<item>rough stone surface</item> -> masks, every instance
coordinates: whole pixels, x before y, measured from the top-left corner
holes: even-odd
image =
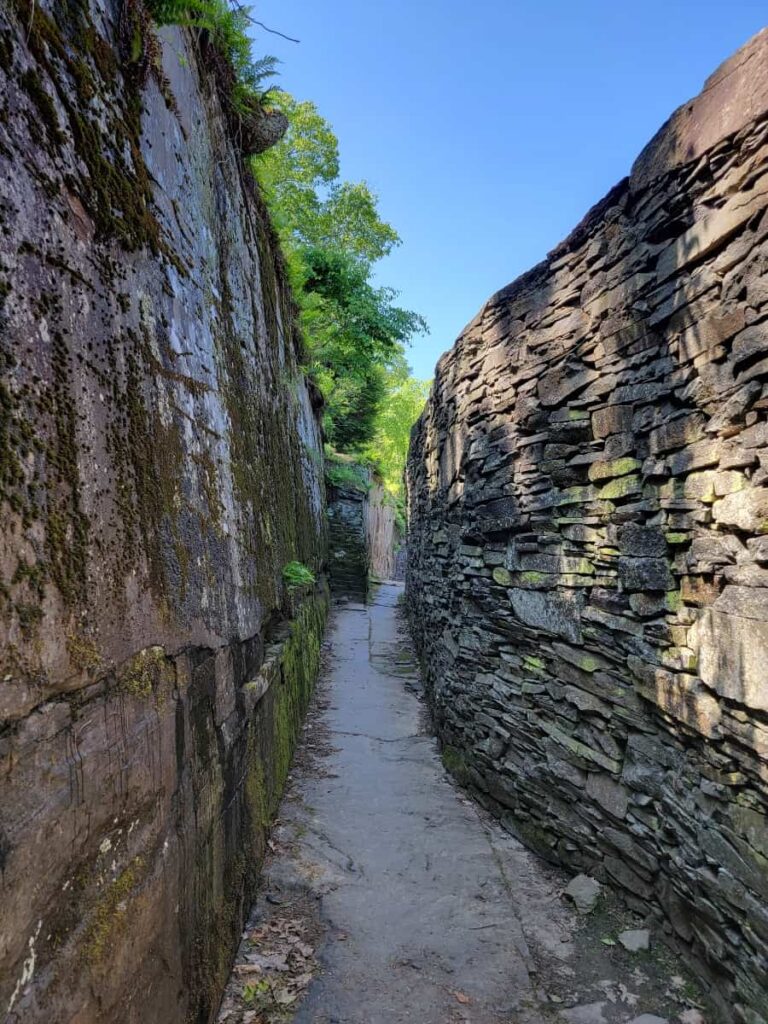
[[[369,509],[368,493],[363,487],[330,485],[328,489],[329,557],[329,571],[332,590],[335,594],[364,600],[368,592],[370,565]]]
[[[630,952],[638,952],[650,949],[650,932],[646,929],[631,929],[620,933],[618,939],[622,946]]]
[[[395,507],[379,479],[361,464],[357,469],[366,483],[359,485],[338,485],[328,480],[329,560],[331,584],[335,594],[362,599],[367,595],[370,579],[387,580],[395,577],[397,552],[401,541],[400,532],[395,515]]]
[[[586,875],[581,874],[573,878],[565,890],[565,895],[571,899],[579,913],[590,913],[594,908],[598,900],[601,888],[600,883]]]
[[[768,811],[768,547],[768,117],[768,33],[762,32],[711,77],[701,96],[682,107],[641,155],[630,177],[615,188],[544,262],[493,296],[439,363],[427,408],[413,431],[408,470],[410,522],[407,598],[438,732],[469,764],[468,779],[482,801],[516,834],[547,857],[610,884],[640,913],[657,915],[709,985],[726,1021],[764,1022],[768,939],[768,863],[761,838]]]
[[[591,1024],[623,1024],[641,1012],[674,1019],[696,1004],[705,1006],[708,1024],[716,1023],[678,958],[653,950],[639,961],[616,942],[601,941],[637,924],[633,916],[606,892],[594,914],[583,916],[562,895],[567,876],[528,851],[452,781],[440,759],[460,778],[465,766],[454,750],[437,748],[419,693],[418,664],[400,612],[401,585],[373,587],[369,604],[334,608],[324,666],[266,861],[263,884],[218,1021],[223,1024],[284,1024],[289,1016],[296,1024]],[[265,956],[265,938],[277,931],[311,933],[297,960]],[[266,997],[242,998],[248,987],[267,989]],[[290,1013],[278,1001],[287,990]],[[589,1015],[590,1006],[601,1007],[599,1016]]]
[[[397,556],[402,543],[401,527],[398,522],[395,505],[381,482],[374,478],[368,497],[367,520],[367,529],[369,541],[369,552],[370,572],[375,579],[382,580],[396,579]]]
[[[142,66],[121,46],[118,16],[141,8],[136,4],[12,0],[0,7],[0,607],[0,1014],[11,1023],[209,1021],[222,989],[257,877],[269,812],[276,801],[317,658],[326,596],[290,596],[281,577],[284,564],[296,558],[319,570],[324,557],[322,458],[315,399],[299,368],[288,292],[263,206],[226,116],[203,44],[177,29],[163,29],[154,55]]]

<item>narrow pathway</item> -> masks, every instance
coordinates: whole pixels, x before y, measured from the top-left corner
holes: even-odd
[[[255,1024],[294,1020],[296,1024],[449,1024],[626,1024],[645,1013],[686,1024],[701,1024],[690,984],[661,944],[650,953],[631,954],[614,942],[619,931],[637,925],[604,896],[591,916],[580,918],[561,894],[569,879],[529,854],[455,786],[442,766],[418,690],[418,673],[399,611],[400,583],[380,586],[370,606],[350,605],[336,611],[327,647],[326,664],[265,867],[265,886],[246,934],[219,1020]]]

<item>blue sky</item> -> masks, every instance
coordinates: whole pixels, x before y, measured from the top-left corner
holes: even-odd
[[[259,31],[254,52],[276,54],[282,61],[280,85],[300,98],[313,100],[339,136],[343,178],[368,181],[379,195],[381,213],[400,233],[404,244],[379,265],[378,280],[399,290],[401,304],[424,314],[431,335],[417,339],[408,356],[417,376],[430,377],[437,359],[490,295],[541,259],[628,170],[634,158],[676,106],[696,94],[716,66],[768,22],[768,9],[756,0],[646,0],[641,4],[587,0],[580,2],[505,2],[501,0],[328,0],[255,0],[254,15],[270,26],[302,40],[297,46]]]

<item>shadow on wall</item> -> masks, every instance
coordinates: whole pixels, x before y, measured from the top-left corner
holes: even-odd
[[[292,602],[280,570],[294,558],[317,570],[325,555],[320,425],[297,357],[290,299],[274,235],[213,77],[190,33],[168,25],[155,37],[142,2],[13,0],[0,5],[0,498],[0,1014],[8,1024],[99,1019],[117,1023],[211,1019],[225,982],[264,852],[266,824],[317,661],[326,596],[318,593],[298,609],[281,663],[271,628]],[[129,22],[132,49],[146,47],[133,61],[119,43]]]
[[[617,885],[627,902],[683,946],[709,983],[726,1020],[763,1024],[768,943],[768,695],[763,667],[768,659],[768,57],[764,32],[714,74],[698,99],[680,109],[640,156],[631,173],[542,264],[492,298],[439,364],[427,409],[414,429],[408,470],[410,523],[407,599],[439,731],[445,742],[464,752],[477,793],[524,840],[552,859]]]

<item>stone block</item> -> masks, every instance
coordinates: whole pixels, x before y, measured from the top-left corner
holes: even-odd
[[[712,512],[715,522],[725,527],[734,527],[745,532],[761,534],[768,533],[768,488],[752,488],[730,494],[716,501],[713,506]]]
[[[629,474],[637,472],[641,467],[642,463],[638,459],[628,457],[604,461],[598,461],[591,464],[588,473],[589,480],[593,482],[627,476]]]
[[[573,372],[569,372],[563,367],[549,372],[542,377],[538,385],[538,393],[541,404],[548,407],[560,404],[567,398],[599,378],[600,374],[597,370],[589,369]]]
[[[706,608],[689,632],[689,646],[697,653],[699,674],[706,685],[722,696],[755,710],[768,711],[768,676],[765,669],[768,664],[768,591],[746,587],[728,586],[711,607]]]
[[[610,405],[595,411],[592,415],[592,429],[595,439],[602,439],[614,434],[628,432],[632,427],[633,405]]]
[[[660,282],[677,273],[694,261],[702,258],[722,245],[734,235],[749,219],[768,205],[768,181],[764,175],[750,192],[734,194],[721,208],[707,214],[670,246],[659,259],[657,273]]]
[[[723,445],[719,439],[699,441],[688,445],[684,449],[670,456],[669,461],[669,467],[672,474],[678,476],[693,470],[716,465],[720,461]]]
[[[662,558],[667,554],[667,544],[662,530],[658,527],[644,527],[634,523],[628,523],[621,529],[619,537],[619,547],[624,556]]]
[[[610,481],[598,490],[597,494],[597,498],[602,501],[614,501],[622,499],[638,493],[642,490],[642,483],[640,477],[636,475],[627,475]]]
[[[638,952],[650,949],[650,931],[647,929],[630,929],[622,932],[618,935],[618,939],[622,946],[630,952]],[[635,1019],[642,1022],[646,1019],[650,1018],[646,1024],[660,1020],[660,1018],[653,1018],[652,1015],[645,1015]]]
[[[730,338],[745,326],[745,314],[743,308],[738,307],[728,312],[708,316],[682,332],[679,339],[679,352],[681,361],[688,361],[719,345]]]
[[[768,350],[768,325],[761,323],[746,328],[735,337],[732,346],[732,359],[738,364],[756,355],[763,354]]]
[[[653,455],[673,450],[702,439],[705,435],[704,431],[706,422],[706,418],[700,413],[695,413],[687,416],[679,417],[660,426],[651,432],[649,439],[650,450]]]
[[[577,643],[581,641],[580,613],[583,606],[583,599],[578,595],[561,594],[515,588],[510,591],[510,603],[515,616],[522,622],[531,627]]]
[[[621,820],[626,816],[629,799],[627,790],[621,783],[617,782],[607,775],[599,773],[591,773],[587,778],[586,793],[614,817]]]
[[[653,894],[653,887],[621,859],[610,856],[606,856],[604,860],[606,871],[617,884],[631,893],[645,901],[650,900]]]
[[[673,588],[674,582],[671,575],[669,564],[665,559],[653,557],[620,557],[618,561],[618,575],[624,589],[630,591],[665,591]]]
[[[629,668],[635,674],[637,691],[646,699],[652,702],[663,711],[703,735],[711,738],[719,736],[722,717],[722,710],[716,698],[702,687],[698,678],[684,672],[671,671],[664,667],[649,664],[632,655],[628,659]]]
[[[580,914],[588,914],[594,909],[601,892],[600,882],[589,876],[581,874],[573,878],[564,891],[565,895],[572,901]]]

